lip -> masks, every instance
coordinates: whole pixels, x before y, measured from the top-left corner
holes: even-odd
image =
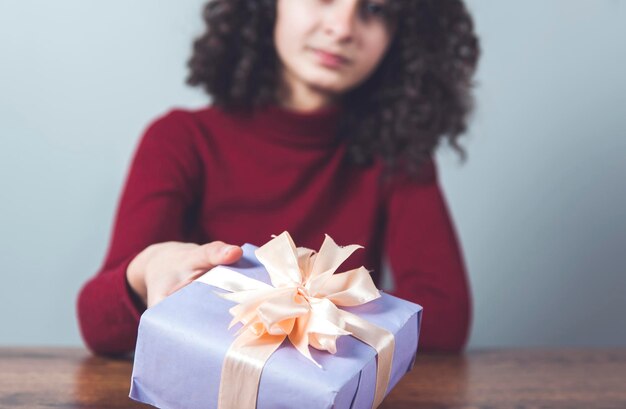
[[[318,63],[326,67],[331,68],[339,68],[350,63],[350,60],[343,56],[338,54],[319,49],[313,48],[311,49],[315,54],[317,58]]]

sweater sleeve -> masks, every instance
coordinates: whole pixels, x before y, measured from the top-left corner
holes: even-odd
[[[84,342],[94,353],[108,355],[122,355],[133,351],[136,341],[139,318],[146,307],[130,288],[126,278],[127,267],[136,255],[151,244],[167,241],[186,241],[185,219],[197,198],[201,165],[196,153],[189,129],[185,124],[187,114],[181,111],[175,111],[155,121],[144,133],[135,152],[117,210],[109,248],[102,267],[82,288],[78,296],[77,311],[79,325]]]
[[[436,167],[433,160],[429,160],[423,167],[417,179],[411,179],[406,175],[399,176],[394,181],[387,208],[388,229],[385,239],[385,250],[395,285],[394,295],[421,305],[424,309],[420,337],[420,348],[428,350],[451,351],[459,351],[464,347],[468,334],[471,311],[468,283],[461,251],[447,207],[446,203],[438,182]]]

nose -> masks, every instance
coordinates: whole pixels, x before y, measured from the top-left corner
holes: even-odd
[[[352,41],[354,34],[358,1],[360,0],[335,0],[327,10],[324,29],[325,33],[336,41],[344,43]]]

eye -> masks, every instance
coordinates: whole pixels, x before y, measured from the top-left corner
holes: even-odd
[[[386,9],[384,4],[380,2],[368,1],[363,1],[363,5],[361,10],[363,17],[367,18],[372,17],[381,17],[379,18],[385,17]]]

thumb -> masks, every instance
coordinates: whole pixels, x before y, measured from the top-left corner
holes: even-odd
[[[147,308],[150,308],[157,304],[167,297],[170,294],[160,289],[150,288],[148,288],[147,295],[147,303],[146,301]]]

